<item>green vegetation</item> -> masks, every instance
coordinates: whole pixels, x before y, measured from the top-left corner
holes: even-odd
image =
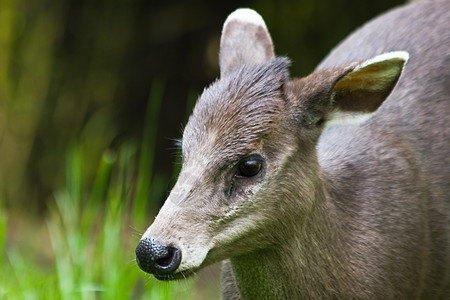
[[[2,268],[0,275],[0,299],[189,299],[192,292],[192,280],[173,283],[159,282],[151,276],[144,274],[137,266],[135,262],[134,250],[143,231],[149,224],[151,219],[149,212],[154,212],[154,207],[148,210],[149,196],[165,192],[160,184],[151,184],[154,137],[156,129],[156,117],[163,87],[162,83],[155,83],[150,98],[142,150],[139,156],[136,146],[131,143],[124,143],[117,152],[106,149],[99,162],[93,185],[86,184],[83,179],[83,170],[87,150],[75,142],[67,153],[66,168],[66,187],[54,193],[54,201],[50,204],[46,223],[42,230],[35,230],[30,241],[25,241],[26,247],[7,246],[6,239],[9,223],[4,210],[0,211],[0,264]],[[42,258],[51,248],[51,253],[43,260]]]

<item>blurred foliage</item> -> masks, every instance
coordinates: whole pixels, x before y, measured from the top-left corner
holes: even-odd
[[[32,251],[33,241],[28,240],[16,243],[16,246],[3,248],[4,244],[0,244],[0,261],[2,268],[0,275],[0,299],[187,299],[193,299],[192,280],[172,284],[162,283],[144,274],[135,264],[134,249],[142,232],[137,232],[135,228],[145,228],[144,223],[135,220],[145,220],[146,210],[139,211],[132,208],[143,201],[133,196],[134,162],[137,154],[136,147],[130,144],[124,144],[117,153],[107,150],[100,159],[94,185],[91,193],[85,193],[81,183],[83,161],[86,155],[78,145],[72,145],[67,155],[66,170],[67,186],[55,193],[55,203],[50,206],[46,226],[47,234],[39,234],[40,244],[46,246],[45,241],[49,241],[52,253],[48,254],[43,251]],[[5,222],[0,222],[1,233],[5,231]],[[87,195],[85,202],[82,195]]]

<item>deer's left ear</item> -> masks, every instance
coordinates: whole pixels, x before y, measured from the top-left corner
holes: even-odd
[[[382,54],[359,64],[349,70],[346,74],[336,81],[332,90],[331,97],[333,102],[332,107],[333,111],[326,116],[326,126],[353,124],[361,123],[370,118],[371,116],[393,90],[402,72],[404,65],[409,58],[409,53],[402,51],[396,51]]]
[[[219,58],[220,70],[220,77],[225,77],[245,64],[256,64],[265,62],[275,57],[272,40],[262,17],[256,11],[249,9],[238,9],[228,16],[224,24],[221,37]]]

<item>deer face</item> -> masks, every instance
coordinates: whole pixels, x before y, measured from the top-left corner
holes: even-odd
[[[282,200],[274,201],[283,188],[271,184],[285,179],[280,173],[294,148],[288,145],[294,143],[293,139],[287,135],[281,135],[282,123],[280,118],[284,113],[286,101],[283,89],[287,76],[288,59],[274,59],[267,63],[251,65],[247,65],[236,71],[234,75],[218,81],[205,90],[198,102],[184,132],[182,145],[183,165],[177,182],[165,204],[154,223],[147,231],[144,236],[161,242],[162,244],[175,247],[181,251],[181,260],[174,278],[181,277],[202,266],[225,258],[231,253],[236,254],[248,250],[254,246],[263,247],[273,239],[264,234],[271,231],[265,227],[276,222],[283,214],[274,213]]]

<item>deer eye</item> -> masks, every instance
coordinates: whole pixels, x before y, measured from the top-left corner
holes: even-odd
[[[260,172],[262,168],[263,158],[259,155],[253,155],[246,158],[239,162],[237,169],[236,177],[245,177],[247,178],[256,176]]]

